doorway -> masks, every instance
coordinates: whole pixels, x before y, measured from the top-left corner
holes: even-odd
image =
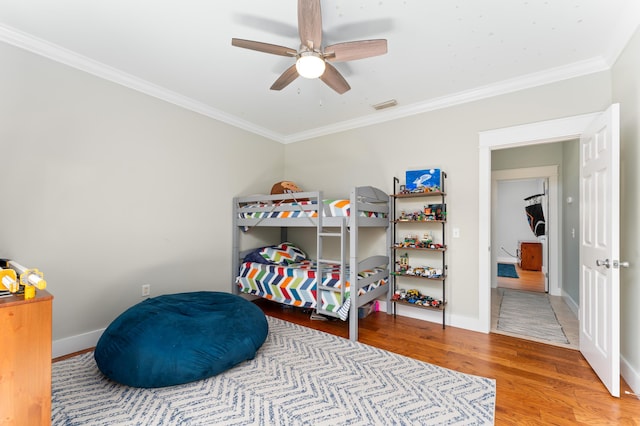
[[[491,172],[491,224],[490,245],[495,248],[491,251],[492,274],[491,279],[491,287],[496,289],[498,273],[497,267],[498,263],[520,263],[522,246],[539,248],[541,260],[540,270],[525,266],[526,274],[519,274],[539,283],[542,279],[543,291],[555,296],[562,296],[561,279],[563,271],[561,260],[562,254],[562,245],[559,197],[560,199],[559,165],[530,166],[544,162],[557,161],[563,157],[563,142],[506,149],[492,155],[494,167],[499,168]],[[525,198],[544,193],[544,199],[545,235],[538,236],[531,230],[525,210]],[[498,169],[506,165],[514,165],[514,159],[519,159],[518,168]],[[539,273],[534,275],[531,270]]]
[[[613,104],[605,111],[505,128],[479,133],[479,174],[478,178],[479,208],[478,268],[479,280],[479,320],[483,331],[489,332],[491,324],[491,227],[491,151],[514,147],[541,144],[580,138],[580,175],[579,194],[588,197],[578,203],[588,208],[579,207],[580,223],[579,229],[585,228],[590,236],[595,234],[590,225],[595,224],[606,231],[596,235],[611,236],[611,240],[598,245],[606,249],[596,254],[589,252],[588,258],[584,253],[589,250],[593,239],[584,237],[580,239],[579,265],[581,278],[586,269],[599,271],[610,285],[603,286],[607,293],[605,298],[581,297],[579,301],[580,319],[580,350],[612,395],[619,396],[620,361],[619,342],[619,274],[616,268],[619,256],[619,181],[614,172],[619,169],[619,104]],[[604,176],[600,184],[593,184],[593,170],[589,168],[593,157],[608,163],[600,168]],[[591,284],[597,280],[580,278],[580,293],[588,296],[594,293]],[[588,216],[599,208],[605,212],[593,219]],[[614,259],[613,268],[609,269],[609,259]]]
[[[500,266],[492,276],[491,309],[492,319],[490,331],[575,349],[578,349],[578,325],[577,314],[565,300],[576,306],[578,301],[571,299],[573,292],[565,292],[564,287],[569,279],[573,282],[566,287],[578,287],[578,262],[564,262],[565,252],[577,253],[578,247],[570,241],[562,238],[564,224],[573,222],[564,219],[567,212],[560,201],[564,187],[571,193],[578,181],[576,170],[577,140],[561,142],[505,149],[492,154],[492,166],[498,168],[515,164],[522,166],[557,162],[551,165],[498,170],[492,172],[491,246],[495,248],[492,252],[492,264],[498,266],[512,265],[513,277],[501,277]],[[503,298],[504,294],[509,294],[512,305],[522,297],[524,302],[515,319],[503,314]],[[534,221],[528,216],[531,199],[540,206],[542,214]],[[538,329],[553,329],[550,339]],[[500,318],[509,323],[512,327],[503,327]],[[530,310],[527,301],[537,302]],[[556,337],[554,328],[561,328]]]
[[[549,291],[548,280],[549,261],[548,224],[556,221],[557,212],[554,203],[553,217],[550,217],[549,200],[549,179],[557,180],[557,166],[500,170],[492,172],[492,247],[495,247],[492,258],[498,269],[491,287],[515,289],[545,293]],[[504,151],[512,151],[511,156],[519,157],[522,147]],[[537,207],[535,217],[529,213],[533,207]],[[558,238],[554,235],[550,240],[556,242]],[[562,151],[557,146],[553,151]],[[548,158],[558,158],[557,154]],[[553,252],[558,253],[555,245]],[[501,161],[493,161],[495,165]],[[560,281],[554,277],[554,282]],[[546,147],[545,151],[552,151]]]
[[[491,223],[492,181],[491,177],[492,161],[492,151],[498,150],[564,141],[578,138],[589,125],[599,114],[595,113],[536,123],[483,132],[479,132],[479,165],[478,190],[480,195],[479,202],[479,234],[478,245],[479,260],[478,264],[479,282],[478,308],[479,316],[479,330],[488,333],[491,329],[491,306],[492,278],[495,271],[492,260],[491,231]],[[550,260],[559,258],[550,253]],[[554,264],[549,263],[550,274]],[[550,283],[551,290],[554,284]],[[562,265],[558,265],[559,271]]]

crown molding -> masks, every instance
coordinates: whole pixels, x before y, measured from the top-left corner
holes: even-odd
[[[408,105],[380,111],[361,117],[289,135],[278,133],[217,109],[205,104],[81,55],[67,49],[5,25],[0,24],[0,40],[7,43],[55,61],[154,97],[244,130],[284,144],[293,143],[368,126],[492,97],[556,82],[610,69],[610,64],[616,59],[599,57],[510,79],[473,89]],[[631,35],[628,31],[620,31],[617,39],[628,41]],[[615,49],[616,55],[621,53],[624,46]]]
[[[358,128],[377,124],[427,112],[519,91],[586,75],[607,70],[611,68],[603,58],[599,57],[526,75],[465,91],[404,106],[396,107],[391,110],[386,110],[355,119],[348,120],[284,137],[284,143],[292,143]]]

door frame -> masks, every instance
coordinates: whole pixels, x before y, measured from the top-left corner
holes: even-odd
[[[547,248],[544,263],[546,276],[545,281],[545,288],[552,296],[562,296],[559,277],[562,276],[562,266],[559,260],[559,256],[562,239],[559,227],[560,222],[558,176],[558,165],[531,167],[513,169],[497,170],[492,172],[491,211],[495,211],[497,198],[497,181],[508,180],[537,179],[547,179],[548,185],[548,190],[546,197],[548,203],[546,223]],[[495,284],[494,279],[497,275],[497,266],[496,259],[492,257],[491,285]]]
[[[478,186],[479,202],[478,227],[479,231],[478,242],[479,259],[478,263],[479,295],[478,293],[479,330],[489,334],[491,325],[491,217],[492,192],[491,165],[491,151],[501,149],[569,140],[578,138],[588,126],[601,112],[597,112],[564,118],[486,131],[479,133],[479,167]]]

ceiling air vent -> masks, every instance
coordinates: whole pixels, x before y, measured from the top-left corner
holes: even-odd
[[[376,110],[380,110],[396,106],[397,105],[397,101],[395,99],[391,99],[393,100],[390,100],[373,105],[371,106]]]

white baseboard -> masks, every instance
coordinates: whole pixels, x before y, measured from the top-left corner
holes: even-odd
[[[621,355],[620,370],[621,368],[621,375],[626,382],[632,390],[633,393],[635,393],[637,398],[640,399],[640,373],[634,369],[632,365]]]
[[[95,347],[100,337],[103,333],[105,329],[101,329],[53,341],[52,346],[52,358],[55,358],[91,348]],[[404,316],[436,323],[442,323],[442,313],[437,311],[430,311],[416,308],[399,306],[398,315]],[[483,332],[481,327],[478,326],[478,320],[476,319],[447,315],[445,324],[474,331]],[[380,311],[387,312],[386,301],[379,300],[379,307]]]
[[[78,335],[53,341],[52,346],[52,358],[55,358],[91,348],[95,347],[100,337],[103,333],[105,329],[100,329]],[[398,306],[398,315],[404,316],[436,323],[441,323],[442,319],[442,314],[436,311],[432,312],[415,308]],[[621,375],[636,395],[640,395],[640,375],[622,355],[621,357]],[[479,324],[478,320],[474,318],[455,316],[450,316],[446,318],[446,325],[465,329],[478,332],[486,333]],[[565,295],[565,300],[569,307],[577,313],[577,306],[571,298]],[[380,310],[386,312],[386,303],[380,300]]]
[[[407,306],[397,305],[397,315],[426,321],[439,324],[442,324],[442,312],[434,310],[433,311]],[[488,333],[481,327],[477,318],[462,317],[460,316],[447,314],[449,315],[445,315],[445,326],[451,326],[477,332]],[[382,301],[379,301],[380,311],[387,312],[386,307],[386,302]]]
[[[579,306],[573,299],[570,295],[563,290],[562,293],[562,297],[567,306],[568,306],[575,316],[577,318],[579,318]]]
[[[103,333],[105,329],[98,329],[90,332],[53,341],[52,346],[52,358],[55,358],[73,353],[94,347],[95,347],[100,337]]]

